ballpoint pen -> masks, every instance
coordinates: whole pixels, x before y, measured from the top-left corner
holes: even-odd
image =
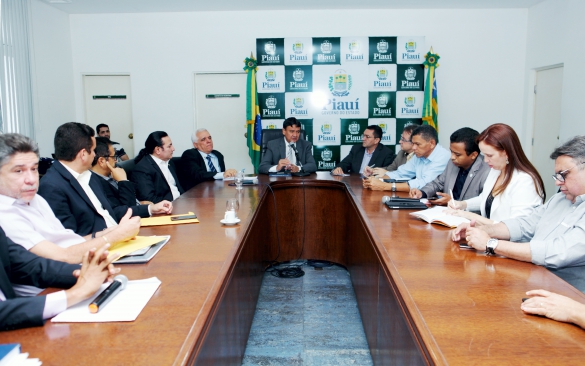
[[[456,209],[455,203],[453,195],[452,189],[450,189],[451,201],[451,203],[453,207],[453,209]]]

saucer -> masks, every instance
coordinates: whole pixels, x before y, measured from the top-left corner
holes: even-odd
[[[225,219],[220,220],[221,223],[225,225],[229,225],[228,226],[237,224],[241,221],[240,220],[239,218],[236,218],[235,221],[230,221],[232,222],[225,221]]]

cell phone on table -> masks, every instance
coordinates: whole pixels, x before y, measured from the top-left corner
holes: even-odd
[[[189,215],[173,216],[171,217],[171,221],[178,221],[191,219],[195,219],[198,217],[194,214],[187,214]]]
[[[462,249],[476,249],[468,245],[468,243],[459,243],[459,248]]]
[[[434,196],[433,197],[429,197],[426,199],[430,201],[433,200],[437,200],[441,198],[442,197]]]

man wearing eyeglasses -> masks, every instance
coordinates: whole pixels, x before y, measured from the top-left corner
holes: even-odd
[[[362,145],[353,145],[350,152],[336,167],[331,174],[338,175],[351,172],[363,174],[365,167],[379,166],[378,167],[386,166],[392,163],[396,156],[388,147],[380,143],[383,133],[381,128],[377,125],[371,125],[367,127],[362,136]]]
[[[506,220],[496,224],[474,227],[473,223],[461,226],[452,233],[452,240],[457,241],[466,239],[468,243],[476,249],[491,254],[495,254],[552,268],[561,268],[585,265],[585,136],[576,136],[556,149],[550,156],[555,162],[555,173],[553,177],[560,190],[546,204],[533,208],[529,215]]]

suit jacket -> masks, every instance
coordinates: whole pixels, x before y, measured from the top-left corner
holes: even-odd
[[[171,189],[163,173],[151,156],[147,154],[135,165],[132,175],[132,180],[136,186],[136,196],[141,201],[150,201],[154,203],[157,203],[163,200],[173,201]],[[175,181],[180,194],[184,193],[179,181],[174,164],[171,159],[169,162],[169,169]]]
[[[119,221],[127,211],[128,207],[132,209],[133,216],[150,217],[148,210],[148,205],[137,205],[134,184],[129,181],[121,181],[117,182],[118,186],[118,190],[110,183],[102,177],[92,172],[98,180],[110,204],[114,209],[117,215],[123,215],[116,218]]]
[[[361,145],[355,145],[351,147],[350,153],[335,167],[341,167],[345,173],[353,172],[354,173],[359,173],[366,149]],[[380,143],[374,151],[369,163],[371,167],[374,163],[376,167],[385,167],[392,163],[396,156],[388,147]]]
[[[181,157],[181,165],[182,169],[179,173],[182,187],[186,191],[198,184],[198,183],[209,180],[214,180],[215,173],[207,171],[207,163],[203,158],[198,150],[194,148],[185,151]],[[224,158],[222,154],[216,150],[212,150],[212,154],[216,156],[219,162],[219,167],[220,171],[225,172],[225,167]]]
[[[278,164],[278,160],[286,158],[286,145],[283,137],[272,140],[267,143],[267,148],[259,167],[259,173],[268,174],[271,167]],[[300,139],[296,143],[296,147],[299,154],[299,159],[304,172],[312,173],[316,171],[317,167],[312,152],[312,143],[306,140]]]
[[[0,301],[0,330],[7,330],[33,326],[43,326],[43,314],[46,296],[24,297],[16,298],[13,288],[11,283],[31,285],[44,288],[49,287],[69,288],[76,283],[76,279],[72,274],[74,270],[79,269],[80,265],[74,265],[39,257],[28,251],[20,245],[14,243],[6,237],[4,232],[0,227],[0,288],[7,301]]]
[[[107,227],[105,221],[95,208],[87,195],[79,183],[63,165],[59,161],[55,161],[40,182],[38,194],[42,196],[49,204],[55,215],[63,224],[64,227],[72,230],[79,235],[84,236],[102,230]],[[101,178],[92,173],[89,183],[89,185],[98,199],[113,218],[118,221],[125,213],[127,208],[123,207],[112,207],[102,188],[101,182]]]
[[[459,200],[461,201],[478,196],[483,191],[484,183],[490,171],[489,165],[485,163],[482,155],[478,155],[478,156],[472,165],[464,183]],[[455,165],[452,161],[449,161],[444,171],[434,180],[426,184],[426,185],[420,189],[425,192],[428,198],[429,197],[435,196],[437,192],[449,193],[453,188],[459,172],[460,168]]]
[[[399,167],[407,162],[408,152],[407,154],[404,150],[400,150],[396,156],[393,162],[389,165],[384,167],[384,169],[391,172],[397,170]]]
[[[506,219],[528,215],[532,212],[532,208],[543,204],[542,199],[539,195],[535,187],[532,177],[527,173],[516,170],[513,171],[511,181],[503,192],[494,197],[491,208],[491,212],[490,219],[499,222]],[[467,210],[472,211],[480,211],[482,216],[486,217],[485,208],[485,203],[487,198],[494,186],[500,173],[498,170],[491,169],[484,184],[484,189],[480,195],[466,200],[467,204]]]

